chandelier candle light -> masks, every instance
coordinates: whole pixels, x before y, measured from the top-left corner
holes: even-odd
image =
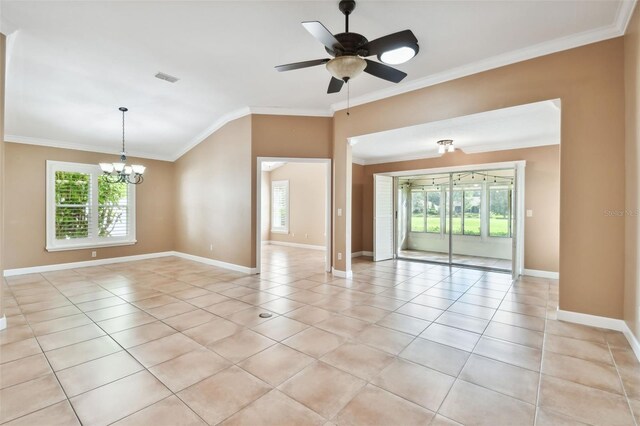
[[[130,166],[126,164],[125,137],[125,113],[129,110],[125,107],[120,107],[119,109],[122,113],[122,150],[120,158],[120,162],[110,163],[99,163],[99,165],[107,179],[111,183],[120,183],[139,184],[143,182],[143,175],[145,171],[145,166],[139,165],[132,165]]]

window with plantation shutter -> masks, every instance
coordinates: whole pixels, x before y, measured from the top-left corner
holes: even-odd
[[[271,212],[271,231],[279,233],[289,233],[289,181],[272,181]]]
[[[52,251],[131,244],[135,244],[135,186],[124,183],[109,183],[102,174],[99,165],[47,161],[47,236],[46,247],[48,251]]]

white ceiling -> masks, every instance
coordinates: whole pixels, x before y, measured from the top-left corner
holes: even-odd
[[[119,106],[128,106],[127,125],[128,152],[133,155],[173,160],[230,119],[252,112],[330,115],[334,109],[343,107],[347,92],[326,95],[329,73],[322,67],[279,73],[272,68],[279,64],[326,57],[325,49],[302,28],[300,21],[319,20],[335,33],[343,31],[344,21],[335,1],[25,1],[0,0],[0,31],[10,34],[6,99],[6,140],[117,153],[120,136]],[[623,34],[635,0],[505,1],[388,1],[360,0],[351,19],[351,29],[371,39],[408,28],[416,34],[420,44],[420,55],[400,67],[410,75],[398,86],[365,74],[351,82],[352,105],[503,65]],[[159,70],[181,79],[175,85],[153,77]]]
[[[560,144],[560,100],[555,100],[545,101],[449,119],[351,138],[353,161],[362,164],[372,164],[413,159],[435,157],[448,154],[438,154],[437,140],[448,139],[454,140],[454,147],[466,153],[472,153]]]

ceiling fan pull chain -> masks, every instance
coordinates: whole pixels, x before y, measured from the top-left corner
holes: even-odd
[[[347,81],[347,116],[351,115],[350,114],[350,83],[351,82]]]

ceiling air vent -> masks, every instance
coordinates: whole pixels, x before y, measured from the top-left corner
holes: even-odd
[[[156,78],[167,81],[171,83],[174,83],[178,81],[179,79],[176,77],[160,72],[158,72],[155,76]]]

